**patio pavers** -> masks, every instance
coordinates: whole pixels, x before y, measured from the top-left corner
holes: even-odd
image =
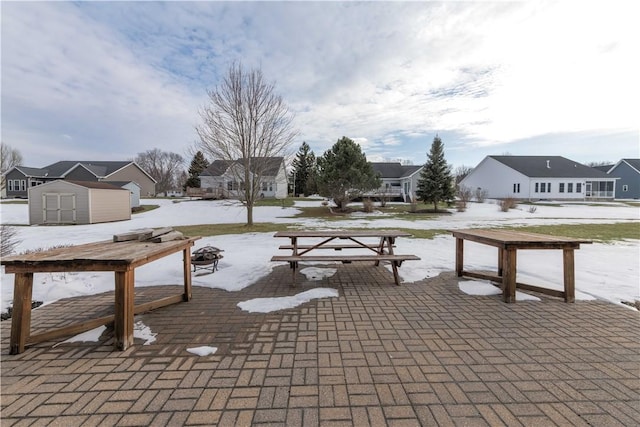
[[[602,301],[579,301],[573,305],[540,294],[541,302],[502,303],[500,296],[471,296],[458,291],[458,278],[452,274],[396,287],[388,270],[364,265],[339,265],[335,276],[312,282],[300,275],[297,288],[291,288],[291,269],[282,266],[239,293],[194,286],[192,301],[167,307],[135,317],[157,334],[156,341],[145,346],[141,340],[124,352],[114,351],[109,330],[100,342],[70,343],[44,342],[31,347],[21,355],[8,355],[9,321],[1,322],[1,425],[106,425],[110,426],[169,425],[264,425],[311,426],[316,425],[585,426],[632,426],[640,419],[640,318],[637,311]],[[112,311],[113,293],[62,300],[33,311],[32,329],[46,328]],[[264,314],[243,312],[236,304],[247,299],[293,295],[315,287],[338,288],[340,297],[315,300],[293,309]],[[137,301],[178,293],[180,285],[137,288]],[[205,345],[219,347],[214,355],[199,357],[186,349]],[[215,273],[209,276],[213,282],[224,277]]]

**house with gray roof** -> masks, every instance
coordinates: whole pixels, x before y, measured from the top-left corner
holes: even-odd
[[[617,178],[616,187],[616,199],[640,199],[640,159],[622,159],[614,165],[613,165],[606,171],[609,176]]]
[[[615,186],[616,178],[596,169],[560,156],[486,156],[458,185],[469,188],[474,191],[478,189],[485,190],[489,198],[503,199],[509,197],[522,200],[611,200],[615,199]]]
[[[156,182],[149,174],[133,161],[60,161],[41,168],[17,166],[7,171],[3,177],[6,184],[6,198],[28,198],[28,189],[55,180],[66,180],[104,182],[133,182],[139,186],[141,196],[154,196]]]
[[[380,176],[382,183],[381,187],[377,190],[366,194],[365,197],[384,198],[387,200],[394,200],[410,202],[417,189],[417,183],[424,165],[404,165],[398,162],[372,162],[371,165],[374,171]]]
[[[244,189],[244,168],[242,159],[232,160],[214,160],[199,176],[202,189],[206,189],[208,193],[213,193],[225,198],[242,198]],[[285,198],[288,193],[288,184],[284,157],[255,157],[250,160],[250,174],[258,178],[260,189],[260,196],[267,198]]]

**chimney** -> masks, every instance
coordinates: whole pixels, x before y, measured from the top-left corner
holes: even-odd
[[[546,162],[546,166],[549,170],[551,168],[550,164],[550,160],[547,160]]]

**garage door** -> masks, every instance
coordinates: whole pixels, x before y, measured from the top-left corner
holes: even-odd
[[[44,223],[53,224],[76,223],[76,195],[72,193],[43,193],[43,213]]]

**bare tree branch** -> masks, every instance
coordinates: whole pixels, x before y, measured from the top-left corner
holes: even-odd
[[[215,89],[208,91],[209,103],[199,113],[203,123],[195,128],[200,140],[199,148],[212,160],[237,161],[242,167],[231,168],[236,180],[244,184],[244,198],[247,208],[247,225],[253,225],[252,208],[261,191],[262,178],[271,165],[270,158],[286,156],[289,147],[297,134],[293,127],[293,116],[280,96],[275,94],[275,84],[265,82],[262,71],[257,68],[246,72],[239,63],[231,65],[227,75]]]

